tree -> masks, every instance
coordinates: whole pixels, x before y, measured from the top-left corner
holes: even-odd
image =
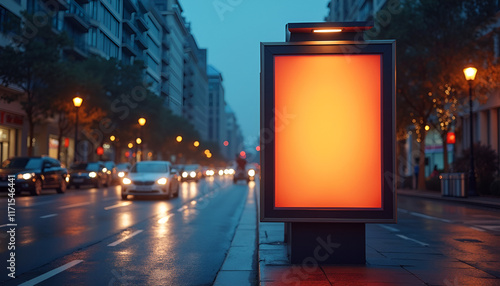
[[[449,129],[454,119],[453,112],[443,112],[449,108],[451,104],[455,104],[465,97],[467,89],[463,89],[465,82],[462,71],[465,64],[479,54],[477,51],[481,50],[480,41],[476,40],[478,36],[478,28],[494,15],[495,1],[469,0],[444,0],[440,1],[426,0],[415,1],[405,0],[402,4],[402,12],[393,16],[392,21],[381,33],[379,38],[395,38],[397,42],[397,89],[398,103],[404,106],[408,113],[417,136],[417,140],[420,144],[418,189],[425,189],[425,152],[426,126],[434,122],[440,127],[442,122],[445,128],[443,134]]]
[[[70,44],[68,37],[63,33],[56,33],[50,25],[45,25],[38,28],[37,33],[32,37],[27,38],[15,37],[11,45],[0,48],[0,80],[3,86],[13,86],[19,88],[22,92],[14,93],[10,93],[0,89],[0,98],[9,102],[16,101],[20,103],[26,114],[29,128],[28,156],[33,155],[33,145],[35,125],[43,120],[47,115],[50,109],[50,102],[51,90],[56,87],[50,85],[50,79],[59,75],[60,71],[58,70],[61,52],[62,48]],[[23,18],[24,23],[23,27],[30,27],[25,23],[31,23],[33,19],[32,15],[24,13]]]

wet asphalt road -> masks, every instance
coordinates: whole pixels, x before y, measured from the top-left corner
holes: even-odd
[[[29,280],[44,278],[46,273],[61,272],[36,285],[211,285],[224,260],[242,211],[249,188],[255,188],[255,183],[234,185],[229,178],[212,178],[197,182],[181,183],[180,197],[168,200],[153,198],[135,198],[126,202],[120,199],[119,187],[71,190],[61,196],[49,190],[39,197],[22,196],[17,198],[16,207],[16,280],[8,280],[6,267],[1,268],[0,285],[16,285]],[[8,258],[7,241],[7,199],[4,193],[0,199],[0,212],[3,216],[0,220],[0,257],[3,266]]]

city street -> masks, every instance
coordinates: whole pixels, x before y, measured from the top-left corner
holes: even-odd
[[[3,267],[0,281],[1,285],[16,285],[29,280],[43,278],[45,273],[61,272],[38,285],[211,285],[224,260],[243,209],[249,188],[255,188],[255,183],[234,185],[230,178],[210,178],[199,182],[182,183],[180,197],[173,199],[137,198],[127,201],[121,201],[119,187],[68,190],[63,196],[49,190],[39,197],[22,196],[17,198],[16,211],[16,280],[7,281],[7,269]],[[2,219],[0,251],[2,262],[8,259],[6,230],[7,198],[2,194],[0,211],[3,215]]]

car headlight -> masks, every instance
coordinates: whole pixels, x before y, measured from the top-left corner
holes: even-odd
[[[224,175],[224,171],[223,170],[219,170],[218,175],[219,173],[219,177],[220,176]]]
[[[88,176],[91,178],[93,178],[97,177],[97,173],[95,172],[90,172]]]
[[[122,178],[125,176],[125,172],[119,172],[118,175],[121,179]]]
[[[229,173],[230,175],[234,175],[235,174],[235,170],[233,169],[229,169]]]
[[[65,180],[68,184],[70,180],[70,176],[69,175],[65,177]]]
[[[103,168],[102,171],[104,173],[105,173],[109,170],[107,168]]]
[[[157,184],[162,185],[166,185],[167,183],[167,178],[161,178],[157,180]]]
[[[183,178],[187,178],[188,174],[187,172],[183,172],[182,175]]]
[[[190,176],[191,178],[195,178],[196,176],[196,172],[192,171],[191,173],[190,171]]]
[[[32,173],[22,173],[24,174],[19,174],[17,175],[17,179],[22,180],[29,180],[35,175]]]
[[[128,178],[123,178],[123,180],[122,181],[124,185],[128,185],[132,183],[132,181]]]
[[[251,169],[248,171],[248,175],[251,177],[255,176],[255,170]]]

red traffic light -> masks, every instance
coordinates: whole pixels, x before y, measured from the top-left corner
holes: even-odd
[[[456,136],[454,132],[449,132],[448,131],[446,140],[447,144],[455,144],[456,142]]]
[[[102,154],[103,156],[104,151],[103,147],[99,146],[96,151],[97,155],[101,156]]]

